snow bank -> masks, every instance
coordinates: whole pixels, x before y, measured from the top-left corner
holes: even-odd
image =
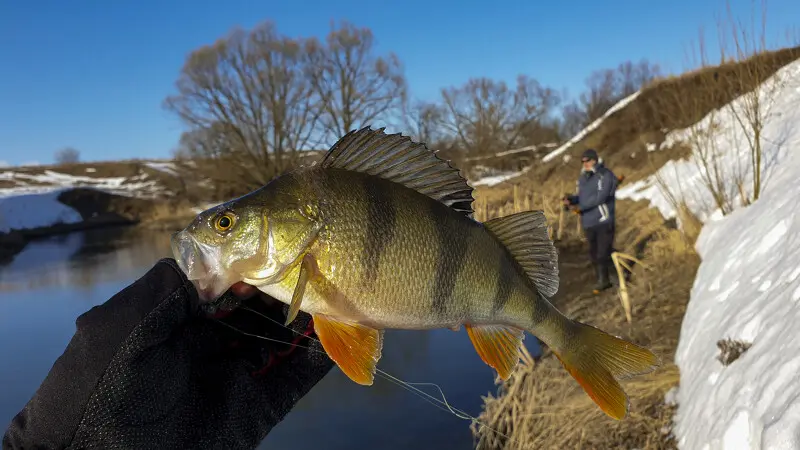
[[[500,152],[488,155],[484,155],[465,158],[464,161],[475,161],[488,159],[493,158],[506,156],[519,153],[530,152],[534,152],[544,148],[552,148],[558,145],[554,143],[545,143],[543,144],[532,145],[515,149]]]
[[[501,183],[520,176],[528,172],[532,167],[527,167],[522,170],[515,172],[508,172],[496,175],[489,176],[478,179],[470,183],[473,186],[478,186],[482,185],[491,186]]]
[[[800,61],[778,72],[791,81],[776,98],[765,131],[765,154],[776,162],[759,199],[747,208],[740,208],[724,217],[703,207],[708,194],[699,183],[696,166],[688,162],[673,162],[660,170],[664,180],[692,194],[690,208],[703,219],[715,219],[706,222],[695,246],[702,259],[691,293],[675,358],[682,374],[677,396],[678,407],[673,431],[681,449],[800,449],[800,382],[796,380],[800,367],[800,333],[796,330],[800,317],[800,182]],[[663,212],[670,209],[660,190],[644,182],[625,188],[630,196],[648,199]],[[727,338],[753,345],[726,367],[717,358],[720,353],[716,342]],[[733,164],[744,156],[736,145],[734,133],[725,133],[717,143]],[[782,137],[780,145],[775,145],[777,135]]]
[[[4,233],[13,230],[29,229],[49,226],[60,223],[76,223],[82,221],[81,215],[74,209],[59,202],[57,198],[61,191],[52,191],[45,193],[0,197],[0,232]]]
[[[146,180],[147,174],[143,174],[133,177],[111,177],[105,178],[101,177],[83,176],[66,174],[46,169],[42,174],[30,174],[11,171],[0,172],[0,180],[14,182],[14,187],[0,188],[0,197],[19,195],[40,194],[48,193],[74,187],[83,187],[97,189],[111,194],[127,196],[148,197],[158,194],[166,194],[163,188],[154,180]],[[86,172],[93,173],[95,168],[87,168]]]
[[[547,162],[560,155],[600,126],[605,119],[617,111],[625,107],[639,96],[641,91],[638,91],[633,94],[623,99],[613,106],[604,114],[574,136],[568,141],[559,147],[549,153],[542,158],[542,162]]]
[[[796,380],[800,367],[800,333],[796,330],[800,317],[800,185],[797,178],[800,167],[799,147],[780,168],[771,185],[757,202],[722,219],[704,226],[696,246],[703,259],[692,290],[675,359],[681,373],[675,431],[682,449],[800,449],[800,383]],[[751,347],[726,368],[717,359],[716,342],[727,338],[753,343]]]
[[[785,164],[790,151],[798,151],[800,136],[800,60],[784,67],[762,85],[767,87],[760,89],[761,100],[764,110],[768,112],[762,132],[763,166],[762,184],[765,190],[772,184],[775,171]],[[647,199],[667,218],[676,217],[676,212],[673,203],[663,190],[662,185],[667,187],[669,193],[677,200],[685,201],[689,210],[703,222],[716,220],[722,216],[704,180],[704,172],[699,169],[699,161],[693,156],[688,159],[668,162],[650,177],[620,188],[616,194],[616,198]],[[742,174],[746,194],[752,195],[752,171],[749,163],[750,155],[745,131],[752,132],[738,125],[737,120],[727,106],[712,112],[690,129],[678,130],[669,133],[660,148],[667,148],[678,142],[690,140],[691,133],[706,132],[711,126],[715,130],[707,134],[711,136],[704,146],[717,152],[720,163],[715,165],[723,181],[735,179],[734,174]],[[726,187],[730,198],[737,204],[741,201],[736,186],[729,182]],[[778,95],[774,95],[775,85],[773,80],[781,80],[782,87]],[[747,98],[738,98],[735,103],[744,102]],[[735,106],[736,110],[743,111],[744,106]]]
[[[144,165],[149,168],[158,171],[163,172],[169,175],[174,176],[179,176],[175,166],[174,162],[162,161],[153,161],[151,162],[145,162]]]

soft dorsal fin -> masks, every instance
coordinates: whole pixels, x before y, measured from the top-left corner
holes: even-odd
[[[409,137],[398,134],[387,135],[382,128],[373,131],[369,126],[348,133],[333,145],[321,162],[321,168],[336,168],[355,171],[380,177],[406,186],[430,197],[470,217],[473,213],[472,204],[472,189],[456,168],[452,167],[449,162],[440,158],[423,144],[412,141]]]
[[[507,248],[514,258],[522,267],[528,276],[534,283],[541,294],[550,299],[558,290],[559,285],[558,268],[558,254],[553,241],[548,237],[546,218],[541,210],[536,211],[527,211],[493,219],[484,223],[485,227]]]

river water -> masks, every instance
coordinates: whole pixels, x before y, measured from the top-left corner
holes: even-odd
[[[0,421],[4,428],[35,391],[72,336],[77,316],[94,306],[102,303],[143,274],[161,257],[170,256],[169,232],[148,232],[119,228],[77,233],[32,242],[8,264],[0,267],[0,389]],[[269,434],[259,448],[326,449],[379,448],[385,449],[432,448],[464,449],[473,447],[468,421],[441,410],[415,395],[381,378],[368,388],[355,384],[334,367]],[[483,396],[496,392],[493,370],[482,362],[463,330],[456,333],[449,330],[419,331],[387,331],[379,368],[407,382],[438,383],[452,405],[474,416],[480,413]],[[525,342],[532,354],[538,353],[538,345],[529,335]],[[436,395],[435,389],[422,387],[427,392]]]

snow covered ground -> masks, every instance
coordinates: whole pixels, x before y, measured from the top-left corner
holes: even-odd
[[[59,202],[57,198],[62,190],[53,190],[48,192],[0,197],[0,233],[5,233],[14,230],[28,229],[49,226],[60,223],[76,223],[82,220],[81,215],[74,209]]]
[[[42,174],[31,174],[18,172],[11,170],[0,172],[0,181],[14,182],[14,187],[0,188],[0,197],[5,197],[24,194],[45,193],[72,187],[85,187],[99,189],[116,195],[137,196],[151,196],[164,190],[155,180],[148,180],[147,174],[142,174],[132,177],[111,177],[107,178],[66,174],[46,169]],[[93,173],[90,168],[86,168],[87,173]]]
[[[493,175],[487,176],[482,177],[474,181],[469,182],[471,186],[479,186],[483,185],[488,186],[492,186],[509,180],[520,176],[528,172],[532,167],[527,167],[522,170],[514,172],[505,172]]]
[[[800,367],[800,334],[797,330],[800,314],[800,187],[797,181],[800,156],[795,151],[760,199],[748,208],[740,209],[722,219],[705,225],[697,243],[697,249],[702,259],[691,294],[676,355],[676,362],[682,374],[677,397],[678,407],[674,432],[682,449],[800,449],[800,383],[797,378]],[[727,338],[753,344],[739,358],[726,367],[717,360],[717,341]]]
[[[779,70],[772,79],[765,82],[761,100],[764,112],[768,112],[762,132],[764,174],[762,180],[767,189],[773,181],[774,172],[786,163],[790,153],[799,151],[800,129],[800,62],[794,62]],[[616,198],[647,199],[667,218],[676,217],[676,212],[668,193],[680,200],[685,201],[690,210],[703,222],[712,221],[722,217],[706,184],[701,160],[694,156],[685,160],[668,162],[654,175],[646,179],[631,183],[617,191]],[[731,181],[741,174],[747,194],[752,194],[752,172],[749,164],[750,156],[747,141],[752,130],[739,126],[736,118],[728,107],[712,112],[690,129],[672,131],[660,148],[667,148],[680,141],[688,142],[701,133],[710,137],[704,146],[706,151],[717,155],[714,159],[719,162],[715,166],[724,182],[725,188],[737,204],[740,200],[737,187]],[[781,91],[776,95],[773,80],[780,80]],[[740,98],[734,101],[740,105],[748,100]],[[744,106],[736,106],[737,111],[744,111]],[[666,194],[662,186],[669,187]]]
[[[102,177],[67,174],[47,169],[40,173],[26,173],[7,168],[0,172],[0,182],[4,182],[5,187],[0,188],[0,234],[11,230],[29,229],[53,225],[59,223],[75,223],[83,220],[78,212],[56,200],[58,195],[66,189],[79,187],[95,189],[117,195],[147,198],[169,194],[163,186],[143,172],[133,177]],[[175,167],[170,161],[148,161],[143,164],[151,169],[171,175],[175,175]],[[87,174],[96,173],[96,169],[91,166],[84,169]]]
[[[778,95],[762,99],[773,102],[763,135],[765,161],[771,161],[766,182],[758,201],[745,208],[739,208],[723,217],[702,181],[702,173],[692,159],[668,163],[659,170],[658,176],[705,224],[695,246],[702,259],[694,284],[682,327],[676,360],[681,372],[680,386],[676,396],[678,407],[673,431],[681,448],[694,450],[737,449],[800,449],[800,344],[797,325],[800,321],[800,142],[800,62],[794,62],[776,73],[786,84]],[[721,152],[723,176],[728,178],[732,170],[746,166],[749,157],[742,130],[737,128],[733,118],[724,107],[698,124],[707,127],[713,115],[721,132],[715,134],[715,148]],[[675,209],[654,176],[618,190],[618,198],[647,199],[667,217],[675,217]],[[726,338],[753,345],[726,367],[718,359],[717,342]],[[667,144],[686,137],[686,131],[675,131],[669,135]],[[750,172],[744,179],[749,195],[752,176]]]
[[[604,114],[574,136],[568,141],[559,147],[549,153],[542,158],[542,162],[547,162],[562,154],[576,143],[580,141],[593,131],[598,128],[607,117],[626,106],[638,97],[641,91],[638,91],[633,94],[621,100],[607,111]]]

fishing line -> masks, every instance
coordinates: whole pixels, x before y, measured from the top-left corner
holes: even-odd
[[[511,441],[519,443],[516,439],[497,430],[482,422],[464,411],[453,406],[448,402],[442,389],[437,383],[428,383],[424,382],[416,383],[407,382],[392,375],[376,367],[376,373],[386,380],[416,395],[423,400],[429,403],[440,410],[451,413],[454,416],[463,420],[467,420]],[[299,345],[242,331],[226,323],[220,322],[233,329],[245,335],[252,337],[294,346],[327,355],[324,351],[313,349],[307,346]],[[301,335],[302,333],[288,327],[283,323],[276,320],[264,314],[243,305],[241,309],[245,310],[287,329],[296,334]],[[417,385],[422,386],[432,386],[441,394],[441,399],[434,396],[416,387]],[[319,343],[319,340],[310,336],[305,336]]]
[[[306,346],[299,344],[284,341],[243,331],[234,326],[220,320],[214,319],[217,322],[243,335],[264,340],[288,345],[293,347],[300,348],[313,352],[327,355],[325,352]],[[435,402],[441,403],[441,401],[429,395],[423,391],[419,391],[425,396],[432,397],[429,399],[421,396],[421,399],[444,411],[452,413],[458,417],[468,420],[474,419],[470,415],[463,416],[459,415],[453,408],[447,407],[443,407]],[[405,386],[403,381],[396,378],[381,370],[376,368],[376,373],[385,379],[395,384],[412,393],[416,393],[414,386]],[[251,309],[251,312],[257,313]],[[447,405],[445,398],[445,405]],[[443,399],[444,394],[442,393]],[[305,336],[311,338],[310,336]]]

